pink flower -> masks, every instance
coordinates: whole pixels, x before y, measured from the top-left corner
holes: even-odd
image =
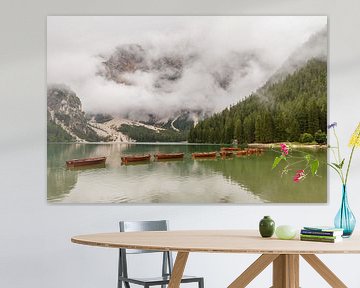
[[[293,179],[293,181],[297,183],[301,181],[299,180],[302,180],[305,176],[304,170],[297,170],[297,171]]]
[[[280,145],[282,153],[284,156],[288,155],[289,152],[288,149],[287,145],[285,143],[281,143]]]

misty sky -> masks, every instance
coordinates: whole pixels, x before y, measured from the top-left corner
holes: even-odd
[[[219,16],[215,17],[205,16],[189,17],[149,16],[49,16],[47,20],[47,84],[63,83],[74,90],[83,103],[83,109],[88,112],[106,112],[125,117],[141,118],[141,113],[152,113],[165,118],[182,109],[191,109],[211,111],[220,111],[225,107],[238,101],[261,86],[284,62],[300,46],[312,35],[326,26],[327,16]],[[180,79],[167,83],[160,89],[154,87],[154,83],[159,77],[159,71],[138,71],[124,76],[132,85],[119,84],[106,79],[98,73],[102,68],[103,57],[111,55],[118,46],[135,43],[144,48],[150,60],[173,55],[188,57],[196,55],[185,65]],[[214,75],[223,75],[231,71],[231,82],[224,90],[214,79]]]

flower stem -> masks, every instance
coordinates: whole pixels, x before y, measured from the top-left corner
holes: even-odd
[[[349,171],[353,156],[354,151],[356,146],[356,142],[357,142],[360,136],[360,132],[359,132],[355,140],[355,143],[352,148],[348,164],[346,174],[345,180],[344,184],[346,185],[347,183]]]
[[[351,151],[351,152],[347,168],[345,180],[344,184],[346,185],[347,183],[349,171],[352,160],[353,154],[356,146],[354,145]]]
[[[338,174],[339,175],[341,180],[344,186],[344,181],[341,174],[340,175],[339,168],[338,170],[335,166],[331,165],[333,164],[325,163],[326,164],[332,168],[334,169],[332,170],[335,170]]]
[[[339,141],[338,137],[336,133],[335,127],[334,126],[333,130],[337,143],[338,159],[339,164],[338,162],[339,165],[342,160],[342,157],[341,159],[340,148]]]
[[[338,158],[337,162],[339,162],[336,164],[340,165],[342,161],[341,158],[342,160],[341,156],[340,151],[339,139],[336,133],[335,127],[333,127],[333,131],[336,139],[337,145]],[[344,177],[342,168],[342,166],[339,170],[340,177],[343,184],[346,184],[346,180],[344,180]],[[336,160],[335,154],[334,152],[334,156]],[[348,167],[349,169],[349,166]]]

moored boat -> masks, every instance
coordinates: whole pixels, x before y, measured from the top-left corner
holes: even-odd
[[[220,151],[220,155],[223,157],[227,157],[232,156],[234,155],[233,151],[223,150],[224,151]]]
[[[124,164],[133,163],[131,162],[136,162],[149,161],[151,157],[150,153],[145,155],[134,155],[122,156],[121,159],[122,163]]]
[[[264,151],[264,149],[256,148],[247,148],[247,149],[239,151],[236,152],[236,155],[239,156],[254,155],[254,154],[259,155],[263,153]]]
[[[221,147],[221,151],[240,151],[241,149],[242,148],[230,147]]]
[[[180,159],[184,157],[184,153],[159,153],[154,155],[155,159],[159,160],[176,159]]]
[[[245,150],[240,150],[242,151],[237,151],[236,155],[239,156],[245,156],[249,153]]]
[[[214,152],[206,152],[192,153],[192,157],[195,158],[215,158],[217,156],[217,152],[216,151]]]
[[[262,149],[256,148],[249,148],[246,150],[249,155],[257,154],[261,154],[263,151]]]
[[[106,160],[106,157],[94,157],[96,158],[92,158],[74,159],[66,161],[66,163],[67,167],[71,168],[83,166],[96,165],[101,164],[105,164]]]

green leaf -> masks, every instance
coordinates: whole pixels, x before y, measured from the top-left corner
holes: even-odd
[[[334,169],[335,171],[339,173],[339,169],[331,163],[327,163],[327,165]]]
[[[274,160],[272,167],[273,170],[280,162],[283,158],[284,157],[276,157]]]
[[[343,169],[342,168],[344,164],[345,159],[343,159],[339,165],[339,169]]]
[[[305,160],[306,158],[308,165],[310,163],[311,157],[308,153],[305,157]]]
[[[319,167],[319,162],[318,160],[314,160],[313,162],[312,160],[311,167],[311,172],[313,176],[315,176]]]
[[[340,165],[334,162],[331,163],[331,164],[340,170],[341,169]]]

